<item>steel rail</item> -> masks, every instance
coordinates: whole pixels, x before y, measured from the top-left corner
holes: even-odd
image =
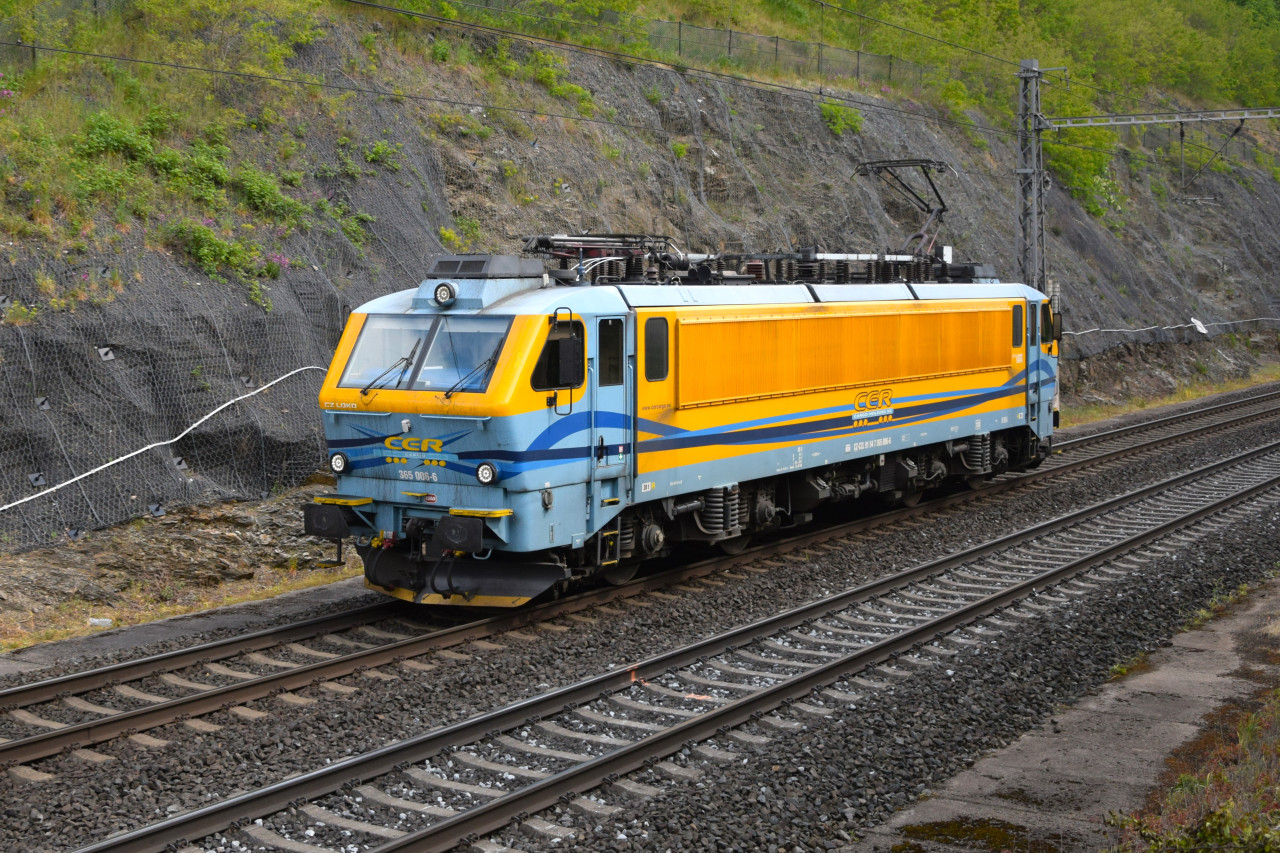
[[[681,749],[689,743],[702,740],[761,716],[820,687],[851,676],[1012,605],[1047,586],[1056,584],[1188,525],[1280,486],[1280,475],[1091,554],[962,607],[935,620],[913,628],[744,697],[577,766],[572,767],[499,798],[375,848],[375,853],[392,853],[445,851],[554,805]]]
[[[333,615],[319,617],[283,627],[270,628],[193,647],[122,662],[91,670],[0,690],[0,711],[46,702],[70,693],[81,693],[122,682],[183,668],[211,660],[220,659],[363,624],[393,615],[394,602],[379,602]]]
[[[198,693],[0,743],[0,768],[13,766],[192,717],[349,675],[361,669],[391,664],[435,650],[448,648],[629,597],[773,556],[848,533],[849,529],[888,523],[916,514],[916,508],[848,523],[840,528],[811,532],[748,549],[737,555],[719,555],[665,572],[618,585],[591,590],[562,599],[512,611],[328,659]]]
[[[753,622],[692,645],[452,724],[196,810],[83,847],[76,853],[146,853],[185,846],[187,839],[203,837],[236,825],[240,821],[268,815],[297,801],[331,794],[345,784],[384,775],[407,763],[425,760],[455,746],[478,740],[493,731],[512,728],[533,718],[559,713],[572,703],[586,703],[642,679],[648,679],[787,628],[791,628],[916,581],[1106,513],[1120,505],[1131,503],[1280,450],[1279,441],[1130,492],[967,550]],[[1122,546],[1134,547],[1280,482],[1279,476],[1247,491],[1212,504],[1098,552],[1108,559]],[[452,834],[449,847],[471,833],[484,831],[463,820],[473,810],[438,824]],[[572,786],[552,796],[551,803],[568,790],[585,791],[588,777],[573,777]],[[596,773],[603,760],[589,762],[595,785],[617,769]],[[539,797],[562,773],[530,787]],[[1027,582],[1034,587],[1065,570],[1061,568]],[[680,728],[679,742],[694,736],[692,723]],[[978,604],[1005,599],[1007,591],[982,599]],[[831,667],[822,667],[802,677],[833,671]],[[868,648],[900,648],[896,642]],[[526,803],[517,812],[543,807]],[[1080,567],[1093,556],[1067,564]],[[726,708],[747,708],[741,700]],[[909,648],[923,641],[917,638],[902,648]],[[723,718],[711,730],[728,723]]]
[[[170,723],[184,717],[196,716],[352,674],[360,669],[391,664],[435,650],[447,648],[564,615],[771,557],[1003,492],[1048,477],[1056,476],[1159,445],[1276,413],[1274,409],[1196,428],[1187,432],[991,483],[979,490],[940,497],[914,507],[895,510],[750,548],[737,555],[715,557],[617,586],[592,590],[548,603],[466,623],[405,640],[398,641],[219,688],[0,743],[0,767],[13,766]],[[252,636],[265,639],[267,631]]]

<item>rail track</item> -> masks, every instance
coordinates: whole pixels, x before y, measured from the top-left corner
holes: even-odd
[[[1280,414],[1280,391],[1061,443],[1061,451],[1035,472],[999,478],[977,492],[958,492],[912,507],[791,536],[749,549],[736,556],[707,559],[617,586],[599,589],[502,615],[441,626],[404,624],[394,632],[370,626],[397,619],[406,612],[394,602],[381,603],[322,618],[0,691],[0,710],[7,711],[11,724],[31,732],[0,742],[0,767],[18,765],[125,736],[143,739],[148,729],[222,710],[255,715],[244,703],[316,685],[333,685],[335,679],[395,663],[413,667],[413,658],[593,607],[750,564],[768,558],[1083,469]],[[202,673],[176,674],[193,667]],[[42,711],[41,705],[56,707],[57,712]],[[159,683],[163,692],[147,687]]]
[[[1280,441],[1143,488],[944,559],[934,561],[572,685],[82,848],[81,853],[181,849],[189,840],[226,832],[218,840],[300,850],[295,833],[313,843],[376,843],[378,851],[448,850],[464,842],[496,850],[481,838],[515,820],[548,837],[563,830],[531,815],[562,802],[596,815],[608,815],[613,797],[656,795],[653,785],[623,776],[648,767],[653,775],[688,780],[699,771],[668,756],[686,754],[711,762],[744,760],[750,745],[799,727],[788,714],[830,714],[830,705],[861,702],[884,683],[859,674],[897,658],[897,665],[876,676],[891,679],[897,669],[940,667],[995,629],[989,618],[1034,618],[1037,609],[1059,605],[1106,584],[1123,583],[1129,567],[1122,558],[1147,546],[1169,549],[1244,515],[1252,500],[1275,502],[1280,491]],[[401,830],[409,815],[421,826]],[[764,735],[737,728],[752,722]],[[602,796],[578,796],[607,785]]]

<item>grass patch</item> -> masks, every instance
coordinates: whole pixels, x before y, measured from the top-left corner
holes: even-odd
[[[1206,606],[1197,610],[1182,626],[1182,630],[1187,631],[1198,629],[1219,616],[1227,612],[1231,606],[1248,595],[1250,589],[1248,584],[1241,584],[1233,590],[1215,593]]]
[[[1093,403],[1078,405],[1063,405],[1060,418],[1062,427],[1079,426],[1147,409],[1190,401],[1217,394],[1246,389],[1258,385],[1280,380],[1280,364],[1269,364],[1258,367],[1250,377],[1215,383],[1196,383],[1185,387],[1171,394],[1147,400],[1140,399],[1112,405]]]
[[[1194,772],[1182,772],[1161,801],[1136,814],[1108,814],[1106,824],[1123,829],[1122,843],[1107,849],[1109,853],[1129,853],[1133,851],[1252,850],[1280,850],[1280,712],[1280,691],[1270,691],[1261,709],[1244,717],[1233,729],[1227,728],[1197,743]]]
[[[1111,667],[1109,672],[1109,676],[1112,680],[1124,677],[1132,673],[1145,671],[1149,669],[1150,665],[1148,660],[1149,654],[1144,651],[1136,654],[1128,660],[1116,664]]]
[[[283,193],[280,185],[300,186],[302,171],[280,177],[254,164],[285,161],[304,149],[276,109],[260,102],[280,103],[281,84],[265,82],[231,84],[226,80],[72,55],[42,54],[39,62],[15,75],[0,78],[0,234],[42,240],[52,249],[102,249],[136,229],[161,231],[158,240],[186,252],[191,263],[206,274],[232,273],[244,279],[256,303],[270,304],[251,280],[263,271],[254,261],[288,233],[278,228],[307,227],[307,206]],[[284,75],[296,48],[323,36],[316,18],[320,0],[246,0],[233,6],[206,0],[137,0],[126,13],[67,17],[47,32],[29,32],[32,41],[57,47],[82,47],[90,42],[103,54],[164,54],[170,61],[266,75]],[[56,311],[75,301],[74,295],[42,294]],[[216,222],[222,234],[198,232]],[[115,229],[94,231],[108,217]],[[244,140],[253,130],[263,139]],[[251,120],[240,109],[257,114]]]

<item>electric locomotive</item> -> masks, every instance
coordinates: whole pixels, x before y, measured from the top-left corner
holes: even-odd
[[[1000,283],[987,265],[952,262],[949,246],[934,253],[837,254],[813,250],[773,254],[688,254],[666,237],[608,234],[528,237],[524,255],[447,255],[436,257],[419,287],[375,299],[352,312],[319,397],[336,489],[305,507],[305,532],[356,545],[368,585],[402,599],[433,604],[515,606],[593,578],[624,583],[640,565],[691,541],[738,549],[755,533],[807,522],[820,504],[875,498],[911,505],[926,490],[952,481],[977,486],[991,476],[1036,466],[1048,455],[1056,419],[1058,322],[1045,295],[1022,284]]]

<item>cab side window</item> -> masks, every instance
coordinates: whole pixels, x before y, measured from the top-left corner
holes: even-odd
[[[561,353],[565,347],[573,347],[572,343],[560,344],[561,341],[577,342],[577,359],[571,359],[579,365],[583,363],[585,344],[584,327],[580,321],[568,322],[551,324],[550,332],[533,370],[531,380],[532,387],[536,390],[542,391],[568,387],[579,387],[584,382],[581,375],[562,376],[566,361]]]
[[[614,386],[624,384],[624,354],[623,321],[619,319],[605,319],[599,321],[597,343],[600,386]]]
[[[1013,306],[1012,319],[1012,343],[1015,348],[1022,346],[1025,333],[1023,314],[1023,307],[1021,304]]]
[[[1048,342],[1052,340],[1053,336],[1053,319],[1050,304],[1046,302],[1041,304],[1041,336],[1042,342]]]
[[[645,379],[652,382],[665,380],[669,372],[669,332],[667,319],[662,317],[655,317],[645,320]]]

